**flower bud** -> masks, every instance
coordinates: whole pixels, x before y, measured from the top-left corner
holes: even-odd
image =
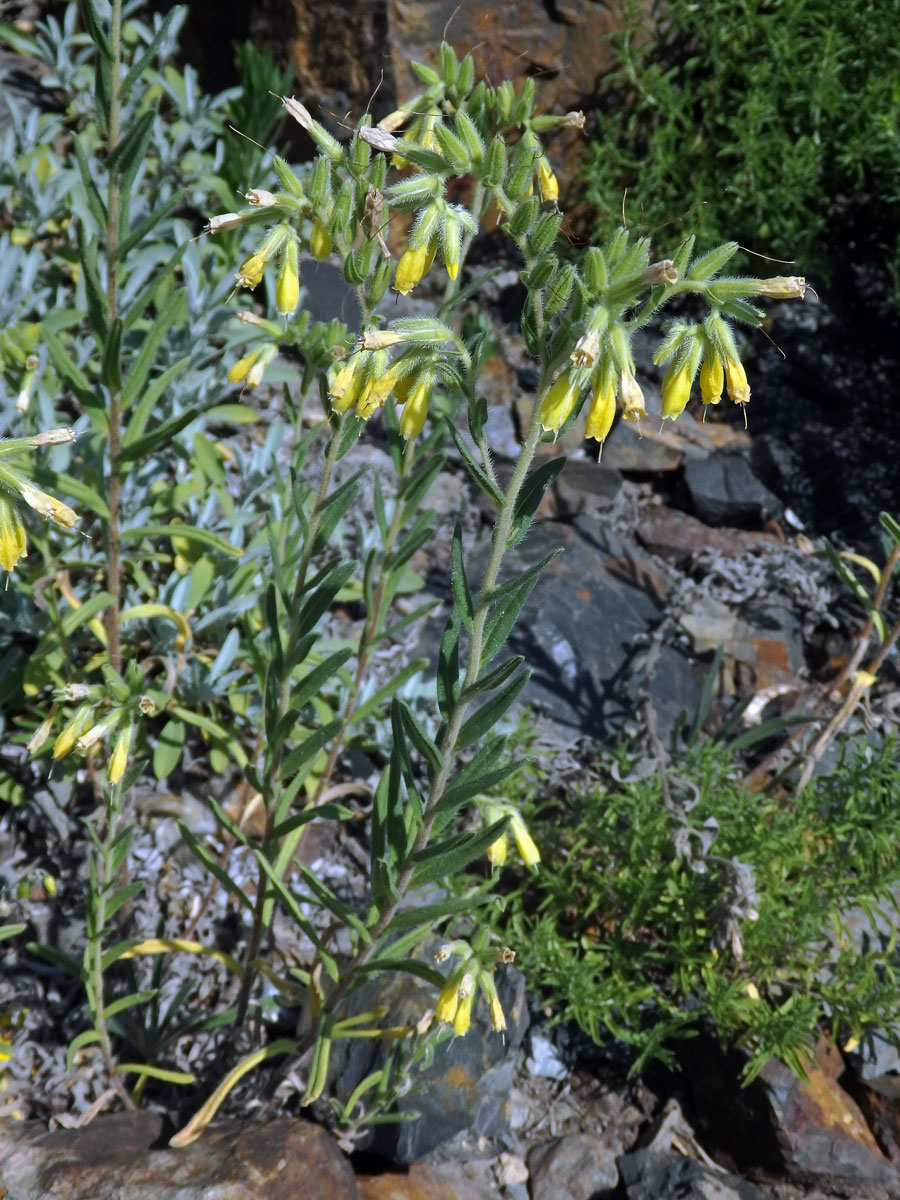
[[[541,156],[538,163],[538,186],[542,201],[556,203],[559,195],[559,187],[557,178],[545,157]]]
[[[63,427],[47,431],[44,431],[32,436],[28,440],[32,446],[37,447],[47,445],[55,445],[67,443],[76,440],[76,435],[74,429],[70,427]]]
[[[130,724],[120,731],[113,753],[110,758],[108,770],[108,777],[110,784],[118,783],[124,772],[127,763],[132,733],[132,728]]]
[[[328,228],[320,218],[314,217],[309,245],[310,252],[316,261],[323,261],[329,257],[332,247],[332,239]]]
[[[78,515],[68,506],[49,494],[45,493],[25,482],[19,482],[18,487],[19,494],[26,503],[46,519],[50,520],[64,528],[71,529],[79,519]]]
[[[276,306],[279,313],[283,316],[288,316],[293,314],[298,306],[300,293],[297,260],[297,248],[296,241],[292,235],[285,244],[282,265],[276,280]]]
[[[270,343],[262,348],[247,373],[245,384],[248,389],[256,389],[262,381],[266,367],[275,355],[277,349],[274,344]]]
[[[400,433],[407,440],[418,435],[424,426],[432,389],[431,372],[424,371],[416,381],[404,404],[400,420]],[[399,382],[395,387],[395,393],[400,386]]]
[[[395,276],[394,285],[395,290],[404,295],[408,294],[421,280],[427,272],[436,252],[436,241],[430,244],[414,247],[408,246],[399,260]]]

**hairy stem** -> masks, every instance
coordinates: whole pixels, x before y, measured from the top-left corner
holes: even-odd
[[[121,470],[120,460],[122,415],[120,391],[112,389],[109,402],[109,455],[107,549],[107,587],[112,599],[106,611],[109,663],[118,672],[121,666],[120,627],[121,594],[120,531]],[[113,170],[109,175],[107,195],[106,250],[106,290],[108,325],[110,330],[118,314],[118,243],[120,208],[120,187],[117,172]],[[121,96],[121,46],[122,0],[112,0],[110,43],[112,51],[108,151],[111,156],[120,141]]]

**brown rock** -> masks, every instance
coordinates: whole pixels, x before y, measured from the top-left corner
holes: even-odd
[[[450,1162],[445,1164],[428,1165],[415,1163],[404,1173],[388,1173],[377,1176],[362,1177],[357,1180],[361,1200],[495,1200],[497,1193],[496,1186],[490,1176],[490,1165],[483,1162]]]
[[[209,1130],[201,1139],[183,1150],[166,1149],[161,1116],[139,1111],[101,1117],[83,1129],[48,1132],[39,1124],[9,1122],[0,1127],[0,1187],[6,1187],[7,1200],[358,1200],[359,1195],[351,1167],[330,1136],[323,1129],[303,1120],[285,1117],[266,1123],[222,1123]]]
[[[645,513],[635,531],[637,539],[648,549],[666,559],[682,562],[697,553],[711,550],[726,557],[732,557],[748,551],[762,550],[781,543],[774,533],[710,527],[691,515],[661,506]]]
[[[759,1077],[768,1093],[776,1133],[785,1166],[798,1173],[851,1177],[896,1185],[900,1178],[882,1153],[859,1107],[836,1080],[844,1067],[839,1052],[823,1038],[816,1047],[814,1063],[808,1067],[808,1082],[799,1079],[776,1059],[767,1063]]]

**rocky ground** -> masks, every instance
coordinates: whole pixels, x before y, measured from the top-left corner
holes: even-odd
[[[266,1111],[254,1083],[234,1092],[229,1117],[187,1150],[166,1149],[174,1113],[121,1113],[88,1052],[67,1072],[64,1048],[78,1027],[79,996],[64,974],[16,945],[4,960],[0,1010],[24,1013],[0,1099],[0,1195],[13,1200],[267,1197],[380,1200],[536,1200],[801,1199],[900,1196],[900,1074],[888,1048],[850,1063],[823,1040],[807,1083],[772,1062],[750,1089],[738,1088],[739,1064],[712,1044],[691,1043],[680,1076],[654,1072],[627,1089],[616,1078],[614,1064],[565,1026],[551,1031],[513,968],[503,982],[509,1037],[482,1029],[442,1045],[421,1090],[400,1101],[421,1120],[335,1141],[322,1128],[288,1114],[296,1105],[296,1087],[287,1079]],[[619,425],[597,465],[577,436],[543,451],[573,455],[516,558],[520,568],[561,544],[566,548],[539,585],[513,637],[535,672],[525,696],[539,722],[538,754],[557,780],[584,769],[599,745],[623,734],[640,744],[651,720],[664,742],[684,711],[693,712],[716,647],[722,650],[713,714],[752,694],[746,723],[815,699],[851,647],[859,619],[829,566],[817,534],[841,530],[816,528],[811,476],[784,477],[789,456],[769,427],[757,433],[753,399],[748,432],[735,413],[716,412],[705,425],[688,415],[661,430],[651,415],[640,434]],[[138,933],[196,937],[230,949],[241,940],[226,902],[181,845],[177,819],[218,848],[216,828],[202,797],[212,789],[226,806],[234,800],[234,780],[209,780],[198,761],[164,791],[149,787],[134,797],[140,820],[133,851],[136,868],[155,884],[134,907]],[[31,803],[0,815],[0,875],[8,893],[21,878],[34,880],[31,892],[6,917],[29,921],[29,937],[80,955],[88,799],[76,786],[34,776]],[[492,443],[501,473],[513,456],[533,373],[503,315],[515,283],[499,276],[491,297],[503,350],[487,370]],[[308,837],[303,851],[324,879],[350,897],[362,897],[364,860],[357,841],[347,834],[338,842]],[[490,519],[452,458],[431,499],[443,517],[460,516],[474,548],[486,546]],[[416,565],[434,595],[447,597],[449,542],[440,536]],[[894,725],[893,697],[886,688],[849,732]],[[227,1001],[220,971],[192,963],[201,999],[220,1007]],[[214,1032],[194,1039],[180,1066],[194,1069],[217,1045]],[[376,471],[388,460],[375,427],[360,449]],[[406,654],[431,653],[442,622],[439,611],[421,640],[403,647]],[[779,385],[768,366],[761,371],[763,399]],[[340,1068],[357,1078],[366,1066],[349,1056]],[[643,363],[651,407],[658,373]],[[314,293],[326,305],[332,280],[324,276]],[[39,880],[48,872],[60,882],[50,897]]]

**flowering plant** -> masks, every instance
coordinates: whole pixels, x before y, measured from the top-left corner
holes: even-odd
[[[378,1011],[349,1015],[348,1002],[374,974],[406,971],[434,989],[434,1020],[389,1035],[436,1039],[466,1033],[480,994],[496,1031],[506,1028],[492,969],[512,953],[472,930],[490,894],[474,881],[447,892],[481,856],[502,868],[510,833],[525,863],[536,869],[541,856],[515,805],[497,794],[523,765],[508,752],[503,722],[529,677],[521,655],[502,655],[508,636],[550,557],[518,574],[503,572],[505,554],[525,536],[544,493],[565,465],[559,456],[533,466],[541,442],[554,440],[584,414],[584,435],[603,446],[617,416],[636,424],[647,417],[631,340],[674,296],[693,294],[709,309],[703,321],[676,320],[662,336],[655,360],[669,364],[662,386],[662,416],[677,419],[698,375],[702,404],[748,403],[750,392],[731,322],[760,323],[754,297],[803,295],[803,280],[722,277],[735,242],[694,258],[691,238],[669,259],[650,263],[650,241],[621,228],[576,258],[562,254],[558,186],[542,138],[558,128],[583,125],[582,114],[538,115],[531,79],[520,88],[476,82],[473,60],[441,45],[437,68],[413,64],[423,90],[375,125],[366,114],[343,145],[296,99],[284,97],[284,110],[311,138],[317,157],[305,175],[274,154],[272,179],[253,179],[244,208],[210,217],[205,232],[231,262],[234,290],[272,299],[235,312],[244,343],[226,374],[245,400],[287,354],[302,361],[301,386],[284,394],[292,429],[288,473],[274,451],[261,493],[272,500],[233,597],[251,596],[220,646],[208,655],[203,697],[236,675],[229,724],[185,703],[185,646],[196,630],[178,605],[157,600],[139,608],[144,618],[165,618],[176,630],[166,682],[146,679],[156,664],[122,643],[121,490],[131,463],[177,436],[196,412],[144,431],[155,403],[181,367],[176,362],[149,379],[150,362],[179,303],[161,292],[158,315],[136,355],[117,298],[116,265],[141,238],[121,215],[154,115],[121,134],[120,105],[142,71],[122,73],[121,4],[112,0],[109,34],[94,13],[87,30],[109,73],[107,131],[112,165],[107,197],[95,196],[106,230],[107,281],[88,263],[107,403],[109,502],[106,510],[106,624],[96,629],[104,650],[88,664],[104,681],[58,688],[58,703],[77,704],[54,742],[54,758],[81,751],[102,780],[107,830],[97,835],[83,972],[93,1023],[71,1046],[99,1043],[111,1072],[116,1021],[156,993],[142,988],[109,1001],[107,975],[114,966],[171,953],[212,956],[237,977],[236,997],[218,1022],[236,1028],[227,1074],[171,1144],[192,1142],[249,1070],[275,1058],[302,1066],[304,1106],[326,1092],[331,1047],[338,1038],[386,1035]],[[181,835],[248,925],[238,958],[185,937],[122,936],[121,923],[142,883],[127,878],[129,788],[143,770],[138,755],[149,744],[158,778],[177,764],[188,726],[210,741],[210,763],[238,767],[249,803],[239,816],[210,800],[229,849],[222,860],[184,824]],[[459,523],[450,537],[452,599],[439,650],[430,707],[413,708],[402,688],[428,664],[412,659],[385,679],[372,673],[377,653],[435,607],[396,605],[409,591],[410,560],[434,537],[434,511],[424,506],[450,443],[497,513],[487,563],[474,579]],[[515,247],[525,294],[520,328],[539,377],[520,451],[507,483],[496,471],[479,384],[489,341],[463,319],[489,275],[469,278],[467,260],[475,238],[494,222]],[[351,904],[318,878],[297,853],[311,823],[356,821],[334,779],[353,729],[389,705],[389,739],[367,817],[368,873],[365,903]],[[345,552],[365,469],[343,477],[344,463],[371,421],[382,421],[397,478],[370,484],[376,529],[356,534],[361,562]],[[302,307],[302,256],[338,262],[358,304],[359,334],[336,322],[315,325]],[[241,528],[228,543],[185,525],[144,525],[137,532],[171,538],[173,573],[191,573],[190,549],[197,541],[237,557]],[[0,552],[8,569],[24,550],[14,498],[31,503],[28,481],[0,464],[0,478],[11,494],[0,509]],[[349,597],[365,606],[356,643],[329,644],[323,627],[331,609]],[[431,289],[443,274],[433,314],[391,317],[392,297]],[[302,942],[303,956],[263,953],[279,913],[288,916]],[[135,1103],[148,1078],[191,1085],[192,1075],[140,1062],[134,1093],[117,1084],[125,1103]],[[293,1035],[266,1041],[261,1021],[276,1003],[297,1011]],[[431,965],[413,953],[437,927],[452,937]],[[222,482],[214,444],[200,440],[193,451],[210,481]],[[71,526],[73,511],[44,496],[44,516]],[[253,870],[252,888],[230,867],[231,851]],[[86,404],[86,391],[72,363],[67,375]],[[50,736],[47,722],[32,741],[34,751]],[[377,1108],[381,1076],[366,1085]],[[215,493],[225,510],[233,503],[223,485]],[[236,1046],[247,1036],[256,1044],[240,1058]],[[161,730],[147,724],[157,712],[169,718]],[[473,806],[483,815],[480,827],[465,820]],[[97,750],[109,744],[103,779]]]

